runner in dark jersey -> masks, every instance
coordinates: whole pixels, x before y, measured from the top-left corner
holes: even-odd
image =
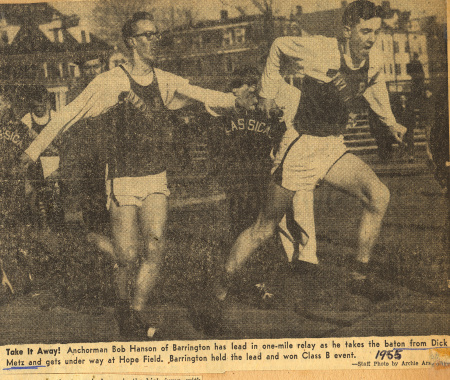
[[[226,263],[224,281],[215,292],[216,300],[223,301],[227,294],[227,287],[252,253],[273,235],[278,224],[292,203],[295,193],[301,191],[313,191],[319,180],[323,179],[338,189],[357,197],[364,206],[359,232],[357,249],[350,279],[350,289],[375,301],[391,297],[391,292],[387,293],[378,287],[370,271],[369,261],[389,202],[389,190],[377,177],[371,168],[357,157],[347,152],[341,130],[354,120],[353,109],[364,97],[396,140],[401,142],[406,129],[397,123],[390,108],[388,93],[382,73],[382,66],[370,53],[381,27],[383,9],[366,0],[357,0],[348,6],[343,14],[344,35],[345,39],[341,42],[337,40],[320,36],[304,37],[282,37],[274,40],[262,79],[262,107],[268,113],[276,104],[275,98],[285,83],[280,73],[280,62],[282,54],[294,58],[302,69],[305,79],[299,95],[290,99],[297,104],[297,112],[292,114],[287,122],[288,131],[292,137],[290,142],[284,142],[275,160],[278,167],[268,188],[268,197],[255,223],[241,234],[232,248],[230,257]],[[297,136],[291,133],[293,128],[297,129]],[[213,310],[221,310],[217,304]],[[299,121],[296,125],[294,119]]]
[[[11,102],[8,95],[0,93],[0,167],[1,179],[0,194],[0,222],[2,227],[15,221],[21,221],[27,224],[31,224],[39,219],[39,213],[35,205],[28,202],[26,197],[25,184],[17,174],[15,167],[17,164],[17,158],[31,142],[35,136],[26,125],[14,118]],[[27,193],[29,194],[32,189],[28,189]]]
[[[235,96],[190,85],[187,80],[154,67],[159,38],[159,34],[150,14],[138,11],[122,28],[123,39],[131,55],[129,62],[97,76],[75,100],[62,109],[27,149],[21,160],[23,167],[28,166],[60,132],[65,130],[80,120],[105,114],[110,117],[113,136],[107,159],[108,169],[107,193],[108,197],[107,204],[110,214],[114,250],[119,266],[116,278],[118,298],[116,316],[122,336],[129,339],[145,339],[154,337],[158,321],[148,319],[145,310],[148,298],[157,281],[165,250],[165,235],[169,192],[166,179],[168,114],[169,110],[179,109],[194,99],[213,107],[232,108],[240,101]],[[139,234],[144,240],[144,251],[140,251]]]
[[[278,119],[268,119],[264,113],[257,110],[254,106],[252,110],[239,109],[232,113],[215,119],[212,134],[210,150],[214,156],[214,165],[218,173],[219,181],[223,188],[229,201],[232,234],[235,238],[254,221],[258,213],[260,205],[264,198],[267,184],[270,178],[270,171],[272,167],[271,153],[277,146],[285,129],[284,124],[280,123]],[[245,68],[234,73],[233,76],[238,78],[233,81],[232,86],[235,92],[244,86],[250,87],[254,93],[253,97],[255,105],[257,104],[256,88],[259,77],[257,69]]]
[[[61,139],[61,152],[60,175],[62,182],[62,193],[64,212],[64,222],[72,227],[79,227],[90,230],[89,237],[95,232],[102,232],[106,214],[104,183],[106,163],[106,147],[110,145],[108,141],[110,135],[108,117],[101,116],[94,119],[90,118],[79,122]],[[84,62],[79,63],[81,70],[81,79],[71,88],[68,97],[70,101],[80,94],[89,83],[98,75],[104,72],[104,65],[98,57]],[[111,245],[109,251],[112,251]]]
[[[249,90],[253,100],[253,105],[251,109],[239,109],[224,116],[214,118],[210,141],[210,149],[219,182],[225,192],[230,222],[230,234],[226,241],[233,241],[247,228],[255,221],[261,206],[265,200],[272,166],[271,154],[277,149],[281,138],[285,130],[285,126],[276,115],[268,119],[264,112],[256,110],[257,98],[257,87],[260,75],[256,69],[251,67],[245,67],[236,71],[232,74],[233,79],[230,86],[234,92]],[[251,287],[250,293],[256,296],[254,300],[262,306],[268,305],[272,299],[273,294],[268,291],[266,284],[259,283]],[[228,253],[231,246],[226,245],[224,251]]]
[[[17,169],[17,158],[31,142],[35,136],[25,124],[15,119],[10,95],[0,89],[0,237],[0,281],[2,285],[0,292],[0,302],[12,295],[30,290],[33,270],[31,261],[27,251],[21,243],[23,239],[28,239],[40,216],[35,204],[30,201],[30,189],[25,184]]]
[[[27,180],[27,186],[34,189],[36,200],[40,213],[40,224],[43,229],[50,233],[50,224],[57,228],[61,224],[60,215],[59,182],[57,176],[60,158],[57,144],[53,143],[41,154],[38,167],[34,167],[34,175]],[[30,130],[35,137],[47,126],[55,112],[51,108],[50,95],[48,91],[44,86],[39,85],[27,88],[25,92],[27,97],[26,101],[28,112],[21,120]]]

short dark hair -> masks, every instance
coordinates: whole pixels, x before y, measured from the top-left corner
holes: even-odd
[[[42,85],[38,85],[36,86],[31,87],[27,94],[28,100],[28,104],[32,105],[31,104],[32,101],[39,102],[45,102],[49,100],[49,95],[50,95],[47,89]]]
[[[127,40],[133,36],[136,32],[136,24],[138,21],[145,20],[154,21],[154,19],[153,15],[148,12],[143,11],[134,13],[132,17],[126,21],[122,28],[122,35],[125,45],[128,49],[132,49]]]
[[[372,2],[368,0],[356,0],[348,5],[345,9],[343,14],[342,21],[343,25],[348,27],[352,27],[358,24],[361,19],[366,20],[378,17],[384,19],[386,16],[385,12],[381,6],[377,6]]]
[[[232,89],[241,87],[245,84],[249,85],[249,86],[257,84],[261,76],[261,74],[256,67],[252,66],[244,66],[233,71],[229,87]]]

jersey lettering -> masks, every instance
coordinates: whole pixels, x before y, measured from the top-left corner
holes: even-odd
[[[259,133],[266,134],[270,137],[270,126],[263,122],[257,121],[253,119],[249,119],[247,120],[243,118],[239,118],[237,121],[237,126],[234,120],[230,120],[230,124],[225,130],[226,135],[230,135],[233,131],[250,131],[255,133]]]
[[[0,139],[3,140],[10,141],[16,145],[20,148],[22,148],[23,144],[22,140],[20,136],[20,135],[13,131],[5,129],[2,129],[0,132]]]

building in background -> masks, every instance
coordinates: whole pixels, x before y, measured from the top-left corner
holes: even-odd
[[[410,29],[419,30],[425,32],[427,40],[428,62],[428,69],[431,78],[447,77],[448,73],[447,42],[447,25],[438,23],[436,16],[429,16],[411,20]]]
[[[382,5],[387,15],[383,28],[378,38],[377,42],[378,48],[384,53],[384,70],[389,87],[390,92],[405,92],[409,91],[409,82],[411,78],[407,73],[406,66],[413,58],[414,53],[418,53],[421,62],[423,66],[426,79],[430,78],[430,67],[428,49],[428,38],[427,33],[416,20],[410,20],[410,12],[401,11],[397,9],[392,9],[389,1],[383,1]],[[300,13],[296,18],[304,34],[314,35],[318,34],[338,38],[342,36],[342,27],[341,21],[347,2],[343,0],[341,8],[309,13]]]
[[[341,19],[347,2],[343,0],[341,8],[308,13],[304,13],[301,5],[296,6],[296,12],[287,17],[260,15],[245,15],[229,19],[227,11],[222,10],[220,19],[192,24],[166,33],[163,39],[163,48],[160,59],[160,66],[164,69],[188,77],[198,84],[220,88],[220,83],[224,82],[220,77],[229,75],[237,66],[248,65],[263,67],[268,50],[273,39],[280,36],[321,35],[338,38],[342,35]],[[447,57],[445,34],[446,28],[436,23],[436,17],[427,17],[420,19],[410,19],[410,12],[391,8],[390,1],[383,1],[382,5],[388,16],[377,42],[384,55],[384,68],[390,92],[408,92],[411,78],[407,73],[406,66],[412,59],[414,53],[418,53],[427,79],[439,72],[445,72]],[[285,62],[283,73],[289,83],[297,84],[303,75],[289,66],[289,62]]]
[[[228,76],[237,66],[250,65],[263,68],[267,52],[274,37],[286,35],[300,35],[301,31],[296,21],[285,17],[266,17],[262,15],[246,15],[235,18],[228,18],[228,11],[222,10],[220,20],[204,21],[165,33],[162,43],[163,47],[159,64],[165,70],[190,78],[193,82],[206,86],[220,88],[225,81],[221,77]]]
[[[66,104],[66,94],[70,87],[80,79],[80,65],[87,60],[98,58],[105,61],[109,55],[112,48],[106,43],[94,36],[89,29],[78,17],[73,15],[69,16],[63,14],[47,3],[38,3],[34,4],[0,4],[0,84],[16,86],[42,84],[53,94],[54,107],[58,109]]]

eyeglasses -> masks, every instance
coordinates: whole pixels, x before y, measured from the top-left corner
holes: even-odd
[[[139,37],[144,36],[149,41],[154,40],[158,40],[161,38],[161,34],[159,32],[155,32],[147,31],[142,33],[131,36],[134,37]]]

